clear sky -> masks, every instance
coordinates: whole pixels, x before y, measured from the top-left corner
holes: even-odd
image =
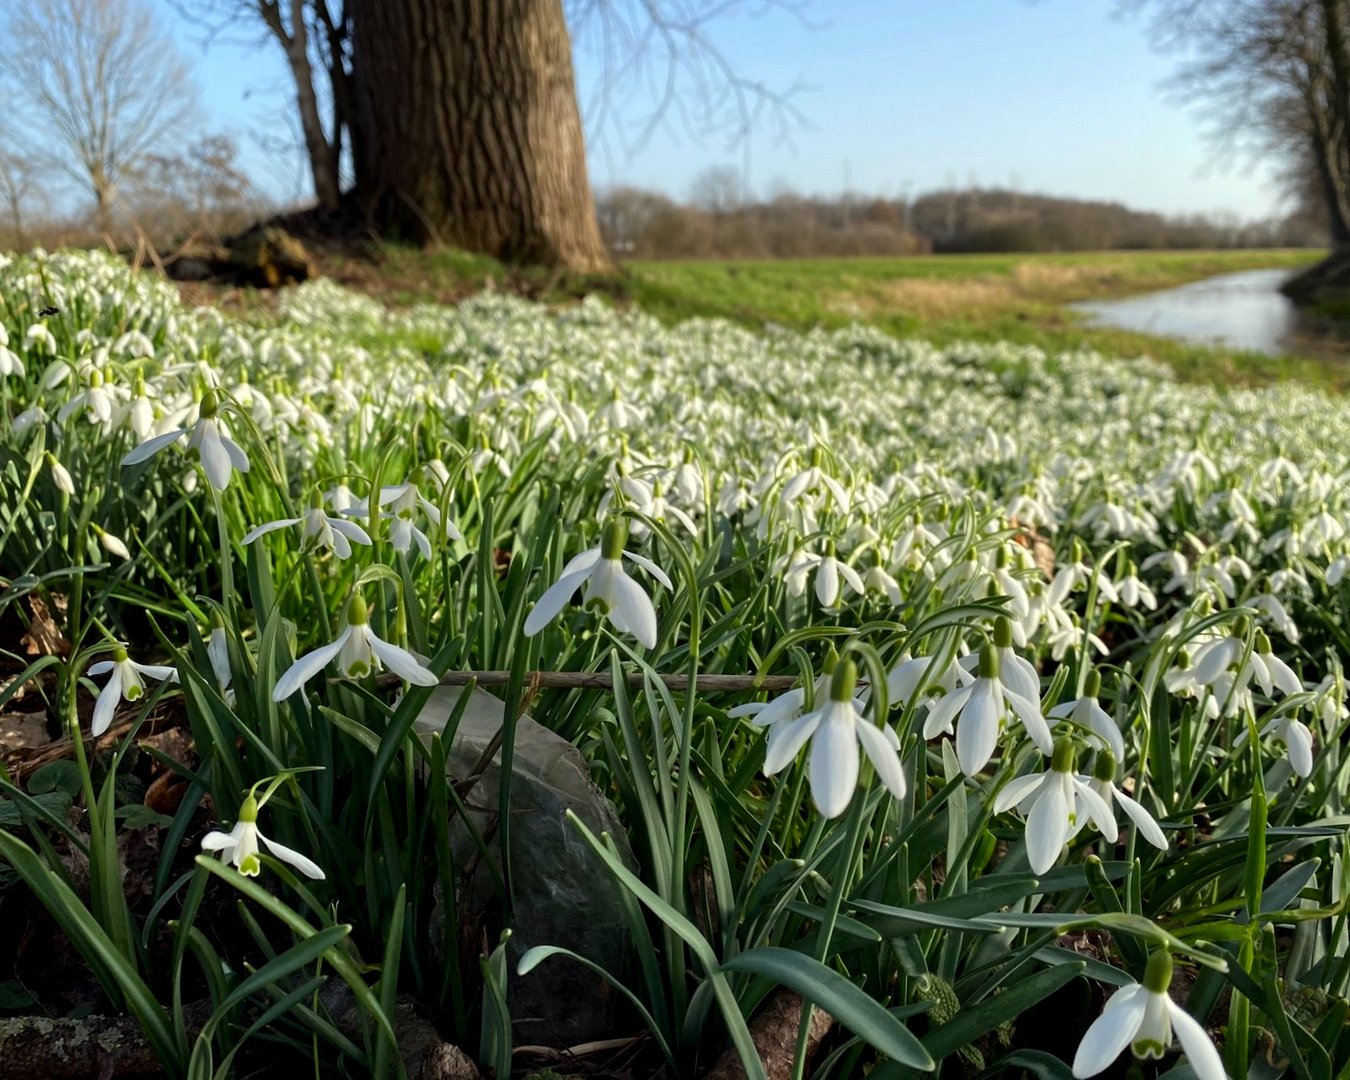
[[[1140,20],[1117,18],[1113,0],[811,0],[803,21],[773,9],[724,17],[709,31],[730,62],[746,76],[778,89],[801,85],[792,100],[807,120],[784,144],[765,129],[749,145],[750,191],[761,195],[784,186],[803,192],[915,193],[945,185],[1013,186],[1020,190],[1122,201],[1137,208],[1176,212],[1220,210],[1253,219],[1279,210],[1282,199],[1268,172],[1247,160],[1220,160],[1204,138],[1204,116],[1194,107],[1171,101],[1163,85],[1177,61],[1152,51]],[[194,65],[205,102],[204,127],[229,129],[239,140],[253,174],[268,177],[264,189],[285,200],[305,193],[305,180],[295,156],[266,152],[257,144],[257,132],[285,140],[290,88],[278,48],[267,42],[251,47],[218,40],[203,51],[202,33],[175,14],[167,0],[151,0]],[[593,185],[629,183],[686,197],[695,176],[712,165],[743,167],[744,154],[721,135],[693,137],[678,123],[670,123],[632,153],[615,137],[589,139]],[[598,78],[598,63],[586,48],[576,50],[579,95],[586,102]],[[642,94],[622,95],[630,132],[636,130],[652,105]]]

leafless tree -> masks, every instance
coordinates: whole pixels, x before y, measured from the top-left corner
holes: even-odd
[[[24,125],[31,152],[85,185],[95,199],[99,230],[110,231],[114,192],[127,171],[155,146],[179,133],[195,109],[196,91],[173,45],[140,0],[8,0],[0,51],[0,79],[18,123]]]
[[[1123,9],[1150,12],[1156,43],[1185,57],[1174,84],[1183,96],[1207,105],[1215,132],[1225,145],[1279,156],[1288,176],[1305,189],[1304,177],[1311,177],[1326,211],[1334,251],[1350,251],[1350,0],[1122,0]]]
[[[9,231],[9,241],[14,247],[22,248],[26,246],[25,214],[29,210],[41,171],[31,154],[16,136],[7,121],[0,117],[0,206]]]
[[[771,88],[738,69],[718,46],[714,23],[739,13],[785,12],[800,16],[808,0],[385,0],[170,0],[213,38],[259,34],[278,43],[286,55],[317,200],[324,208],[340,205],[343,170],[350,161],[357,205],[377,229],[412,239],[442,239],[511,260],[551,263],[584,270],[604,269],[609,261],[596,228],[571,59],[573,47],[596,54],[600,75],[587,109],[590,135],[603,143],[614,136],[632,150],[665,122],[701,135],[721,132],[746,149],[751,128],[764,123],[782,133],[801,121],[793,91]],[[618,104],[648,94],[652,109],[640,118]]]
[[[296,109],[317,203],[325,209],[334,209],[341,203],[343,157],[348,148],[351,106],[350,24],[345,0],[173,0],[176,8],[205,31],[207,41],[243,33],[249,45],[269,40],[282,49],[291,76]],[[250,27],[256,27],[262,35],[248,36]]]

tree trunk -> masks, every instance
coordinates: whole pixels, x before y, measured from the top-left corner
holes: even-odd
[[[352,0],[353,70],[352,142],[358,202],[376,227],[413,240],[446,242],[513,262],[551,265],[583,272],[605,271],[611,265],[600,235],[590,188],[568,36],[560,0]]]
[[[314,84],[306,22],[305,0],[290,0],[290,28],[288,32],[277,0],[259,0],[258,10],[264,22],[283,48],[296,90],[296,101],[317,201],[324,209],[335,209],[340,205],[339,155],[340,137],[337,131],[331,142],[326,137]]]

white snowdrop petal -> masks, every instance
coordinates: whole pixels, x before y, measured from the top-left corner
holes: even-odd
[[[439,680],[436,675],[426,668],[406,650],[394,644],[381,640],[372,633],[369,639],[372,651],[385,667],[409,683],[422,686],[433,686],[438,684]]]
[[[838,817],[847,809],[857,787],[859,768],[859,743],[854,730],[855,723],[835,709],[829,709],[812,739],[809,761],[809,775],[812,798],[820,814],[827,819]]]
[[[1112,792],[1116,801],[1147,842],[1161,850],[1167,850],[1169,845],[1165,833],[1153,817],[1140,803],[1117,789]]]
[[[1220,1055],[1203,1027],[1184,1009],[1166,997],[1165,1001],[1170,1017],[1174,1035],[1180,1043],[1197,1080],[1227,1080]]]
[[[1077,1049],[1072,1066],[1073,1077],[1084,1080],[1105,1070],[1115,1061],[1131,1042],[1143,1017],[1145,1006],[1145,988],[1137,984],[1117,990],[1108,1001],[1102,1013],[1089,1027]]]
[[[855,727],[857,738],[882,783],[895,798],[903,798],[906,792],[906,783],[903,769],[896,749],[883,731],[863,717],[857,721]]]
[[[982,770],[992,756],[997,744],[1002,703],[997,700],[995,684],[990,680],[980,679],[974,685],[956,726],[955,745],[958,760],[963,772],[968,776],[974,776]]]
[[[316,649],[296,660],[278,680],[274,688],[272,698],[274,702],[280,702],[291,696],[307,682],[322,671],[340,652],[352,634],[351,627],[347,627],[331,644]]]
[[[569,574],[565,574],[540,597],[525,620],[523,631],[527,637],[536,635],[558,615],[562,612],[576,592],[586,581],[590,574],[590,567],[586,566],[579,570]]]
[[[620,570],[614,574],[612,582],[612,608],[608,617],[617,629],[631,634],[648,649],[654,648],[657,640],[657,624],[655,610],[651,600],[639,585]]]
[[[317,864],[304,855],[260,833],[259,837],[264,847],[279,860],[294,867],[307,877],[314,880],[325,880],[325,873]]]

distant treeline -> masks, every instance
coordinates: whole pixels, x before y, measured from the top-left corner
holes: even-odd
[[[624,186],[601,192],[597,202],[602,231],[612,250],[621,258],[727,258],[898,255],[929,252],[1028,252],[1127,249],[1203,249],[1319,246],[1326,243],[1325,225],[1313,215],[1301,212],[1265,221],[1245,222],[1226,214],[1167,215],[1133,210],[1121,204],[1032,194],[1000,189],[946,189],[920,195],[912,200],[851,195],[827,197],[780,194],[764,202],[739,202],[733,176],[708,174],[695,184],[690,202],[681,203],[661,194]]]

